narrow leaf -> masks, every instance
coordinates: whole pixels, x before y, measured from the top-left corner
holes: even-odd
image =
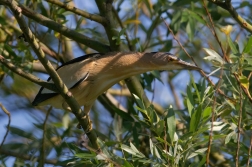
[[[206,48],[203,48],[204,50],[209,56],[205,57],[204,59],[205,59],[212,62],[214,65],[221,65],[225,63],[221,56],[216,52],[214,50]]]
[[[171,144],[173,142],[174,138],[174,137],[176,126],[175,113],[171,105],[168,110],[167,121],[168,133],[171,140]]]
[[[228,36],[227,39],[229,45],[233,53],[234,54],[238,54],[239,52],[239,51],[236,46],[234,42],[233,44],[232,38],[231,40],[230,36]]]
[[[142,101],[137,95],[133,94],[134,97],[138,105],[141,109],[145,109],[145,107]]]
[[[195,132],[198,128],[199,123],[200,123],[202,112],[202,105],[200,104],[193,114],[190,121],[190,132]]]
[[[244,48],[243,53],[249,53],[247,52],[251,51],[252,47],[252,37],[251,35],[247,43]]]
[[[191,117],[194,104],[193,96],[189,85],[187,87],[187,100],[186,98],[187,102],[187,106],[190,117]]]
[[[249,87],[249,81],[247,77],[245,76],[239,76],[239,80],[243,87],[245,87],[247,90]]]
[[[154,155],[153,150],[153,143],[150,137],[149,141],[151,154]]]

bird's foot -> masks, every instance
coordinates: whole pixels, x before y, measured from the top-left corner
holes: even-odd
[[[84,130],[86,134],[91,132],[92,128],[92,122],[89,117],[90,116],[86,115],[81,118],[82,119],[87,119],[88,123],[87,124],[86,130],[85,128]],[[79,123],[78,122],[77,128],[80,129],[82,128],[81,124]]]

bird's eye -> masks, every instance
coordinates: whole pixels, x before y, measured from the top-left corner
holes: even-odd
[[[179,59],[176,57],[168,57],[168,61],[177,61]]]

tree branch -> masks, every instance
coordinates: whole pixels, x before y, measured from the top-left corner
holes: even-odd
[[[252,25],[249,23],[238,14],[233,7],[231,3],[231,0],[226,0],[223,2],[224,1],[214,0],[207,0],[210,2],[215,4],[228,11],[232,16],[239,24],[242,27],[251,33],[252,33]]]
[[[62,63],[62,57],[63,57],[62,55],[57,53],[51,48],[42,42],[38,39],[37,38],[37,42],[40,43],[42,49],[46,54],[50,56],[56,60],[60,60]],[[20,34],[22,34],[22,31],[14,24],[13,23],[13,22],[6,19],[5,21],[4,19],[4,24],[5,22],[7,26],[11,28],[15,31]],[[13,36],[13,34],[10,35]]]
[[[22,14],[23,14],[27,17],[53,30],[58,32],[67,37],[75,41],[83,44],[99,52],[101,52],[105,53],[110,51],[110,47],[106,45],[91,39],[91,38],[88,37],[75,31],[68,28],[42,15],[37,13],[25,6],[20,4],[18,4],[22,10]],[[2,1],[6,1],[8,0],[4,0]]]
[[[116,26],[113,15],[113,10],[112,1],[108,1],[106,2],[102,0],[96,0],[96,3],[98,7],[101,14],[102,15],[108,20],[108,24],[105,26],[104,27],[110,43],[111,49],[114,51],[120,51],[120,45],[117,45],[115,40],[112,40],[113,35],[114,36],[118,36],[118,32],[114,29],[116,29]],[[135,76],[133,76],[131,77],[125,80],[125,81],[130,91],[130,92],[135,94],[140,98],[142,99],[144,104],[146,108],[150,106],[150,104],[151,104],[144,91],[142,86],[139,81]]]
[[[9,132],[10,128],[11,119],[11,115],[9,111],[0,103],[0,106],[1,108],[8,117],[8,123],[6,132],[0,145],[0,149],[1,149]]]
[[[99,23],[103,25],[105,25],[107,22],[105,18],[99,15],[92,14],[84,11],[75,7],[76,6],[69,5],[71,4],[61,2],[57,0],[44,0],[48,2],[56,5],[63,8],[76,14],[84,17],[91,20]]]
[[[48,83],[48,82],[41,79],[31,74],[24,71],[20,68],[16,67],[15,65],[8,61],[1,55],[0,56],[0,61],[2,64],[13,72],[28,80],[41,86],[53,91],[58,92],[58,90],[55,86],[54,84],[50,83]]]
[[[50,75],[58,90],[60,94],[64,99],[71,109],[73,113],[76,117],[78,120],[84,131],[91,130],[87,134],[95,150],[100,151],[99,145],[98,145],[97,141],[97,137],[94,131],[95,130],[90,129],[91,125],[91,123],[88,115],[83,112],[80,107],[78,103],[73,96],[71,92],[69,92],[67,87],[66,86],[60,78],[56,71],[54,69],[49,60],[47,60],[41,48],[37,42],[35,37],[29,28],[28,28],[22,15],[22,10],[21,8],[17,6],[17,2],[13,0],[9,1],[8,0],[6,5],[10,8],[19,24],[21,29],[23,32],[26,39],[37,55],[40,61]]]

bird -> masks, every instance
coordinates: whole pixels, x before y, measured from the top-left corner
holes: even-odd
[[[109,52],[107,53],[95,53],[86,55],[73,59],[58,67],[56,70],[62,80],[76,99],[80,106],[84,106],[84,113],[87,114],[90,112],[91,108],[98,96],[102,94],[112,86],[120,81],[132,76],[150,71],[157,70],[181,70],[185,69],[190,70],[200,70],[200,68],[190,63],[186,62],[175,56],[170,53],[164,52]],[[31,105],[37,106],[50,105],[56,108],[63,109],[69,108],[66,102],[60,94],[52,91],[43,87],[42,86]],[[47,81],[52,83],[53,82],[49,76]]]

